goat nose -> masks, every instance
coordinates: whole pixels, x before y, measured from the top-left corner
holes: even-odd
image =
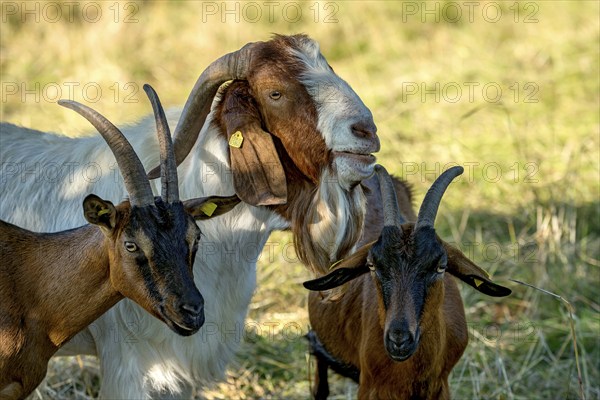
[[[418,342],[418,335],[417,337],[405,330],[392,330],[387,333],[385,342],[385,346],[389,356],[396,361],[404,361],[413,355],[417,348]]]
[[[353,135],[354,135],[360,138],[369,139],[373,139],[377,138],[377,127],[372,119],[364,119],[352,125],[351,128]]]
[[[204,304],[203,298],[199,296],[199,298],[192,299],[194,300],[184,302],[180,304],[180,310],[184,313],[186,313],[193,316],[197,316],[203,312]]]
[[[401,349],[410,347],[414,341],[413,335],[407,331],[390,331],[388,334],[388,340],[394,344],[397,347]]]
[[[198,304],[187,304],[187,303],[181,305],[181,309],[186,312],[190,314],[197,315],[199,314],[203,307],[202,305]]]

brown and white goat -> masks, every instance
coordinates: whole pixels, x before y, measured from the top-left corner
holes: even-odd
[[[350,257],[341,261],[335,270],[324,276],[304,283],[305,287],[314,291],[309,294],[309,311],[312,330],[308,335],[312,353],[317,357],[317,368],[313,394],[318,400],[328,397],[327,368],[331,367],[335,371],[359,382],[359,399],[449,399],[448,375],[463,353],[469,339],[462,301],[455,280],[447,272],[454,274],[484,293],[493,296],[507,296],[511,290],[490,282],[485,272],[471,262],[458,250],[443,242],[435,233],[434,222],[441,199],[449,183],[464,171],[462,167],[454,167],[443,173],[434,183],[425,196],[415,223],[406,223],[399,208],[393,182],[383,167],[377,165],[376,169],[382,196],[384,226],[378,239],[362,247]],[[347,289],[338,301],[325,301],[318,292],[335,288],[348,282]]]
[[[174,145],[178,166],[192,150],[197,142],[212,134],[211,129],[202,129],[214,98],[222,84],[231,80],[231,84],[222,88],[212,122],[222,139],[227,140],[230,160],[231,176],[236,193],[245,203],[255,206],[267,206],[290,223],[298,256],[314,272],[322,274],[337,257],[347,254],[359,240],[363,224],[365,199],[360,183],[372,175],[376,159],[372,154],[381,149],[376,126],[370,111],[346,82],[339,78],[319,51],[318,44],[304,35],[285,36],[276,34],[271,41],[250,43],[237,51],[223,56],[211,64],[199,77],[187,101],[174,135]],[[156,168],[149,176],[157,176]]]
[[[125,296],[133,300],[180,335],[188,336],[198,331],[204,322],[204,301],[193,280],[192,267],[201,233],[194,220],[225,213],[239,202],[239,198],[208,198],[179,201],[176,169],[169,129],[159,100],[152,88],[146,85],[145,89],[153,105],[161,149],[162,197],[154,197],[143,167],[133,149],[119,130],[100,114],[77,102],[61,101],[61,105],[74,110],[90,121],[103,136],[117,159],[130,199],[116,206],[94,195],[88,195],[83,202],[84,216],[90,224],[71,230],[55,233],[35,233],[0,220],[0,399],[22,399],[32,392],[45,376],[48,360],[61,346]]]
[[[132,301],[121,301],[61,349],[61,355],[90,354],[100,357],[100,398],[146,398],[163,397],[170,392],[177,398],[190,398],[193,389],[221,378],[240,345],[239,336],[230,334],[243,325],[256,284],[256,259],[273,231],[292,229],[300,259],[319,274],[326,274],[331,263],[350,254],[360,237],[365,211],[365,197],[361,183],[373,174],[375,159],[371,154],[380,149],[372,114],[351,86],[333,71],[316,41],[304,35],[275,35],[271,40],[249,44],[212,62],[200,76],[182,112],[176,109],[166,112],[170,122],[178,124],[174,134],[174,146],[178,161],[184,160],[178,168],[181,194],[187,198],[216,194],[227,195],[235,192],[244,201],[231,212],[214,219],[198,222],[204,237],[194,265],[197,286],[205,297],[213,300],[205,304],[206,324],[215,328],[211,334],[205,329],[190,338],[176,336]],[[78,206],[78,198],[93,192],[108,198],[122,198],[126,195],[122,184],[106,173],[96,180],[85,180],[79,172],[57,182],[33,180],[26,171],[36,165],[75,166],[75,173],[91,163],[105,171],[111,168],[113,157],[97,136],[70,138],[0,123],[0,159],[4,168],[0,170],[0,218],[32,230],[57,231],[75,227],[85,223],[81,215],[66,211]],[[150,117],[122,129],[146,167],[158,165],[158,146],[153,135],[148,135],[154,121]],[[34,199],[59,198],[61,207],[49,208],[47,204]],[[114,336],[129,337],[130,341],[114,340]]]

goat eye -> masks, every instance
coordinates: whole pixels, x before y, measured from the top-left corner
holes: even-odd
[[[369,269],[369,270],[374,271],[376,270],[373,259],[372,258],[370,254],[367,258],[366,263],[366,264]]]
[[[436,271],[440,274],[444,273],[447,267],[448,266],[444,263],[440,262],[441,263],[438,263]]]
[[[134,242],[125,242],[124,245],[127,251],[129,252],[133,252],[137,251],[138,247],[137,246]]]
[[[280,99],[281,95],[282,94],[278,91],[272,91],[269,95],[271,99],[276,100]]]
[[[375,264],[373,261],[373,254],[372,256],[370,252],[367,256],[367,266],[371,271],[375,271]]]

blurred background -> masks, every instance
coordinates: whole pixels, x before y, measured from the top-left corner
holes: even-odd
[[[466,173],[446,194],[436,226],[441,237],[456,244],[499,282],[514,289],[510,298],[492,299],[461,285],[470,335],[469,347],[451,375],[451,391],[456,399],[600,398],[600,338],[599,87],[599,3],[595,1],[420,2],[368,1],[284,2],[116,1],[24,2],[2,1],[0,31],[1,121],[72,136],[92,133],[84,119],[56,105],[58,98],[69,98],[91,105],[118,125],[133,123],[151,110],[141,88],[144,83],[153,84],[165,106],[181,107],[199,74],[211,61],[251,41],[268,40],[272,33],[306,33],[319,42],[324,56],[340,76],[348,81],[374,114],[383,146],[377,160],[413,186],[417,203],[438,174],[453,164],[465,165]],[[208,399],[307,399],[314,366],[302,336],[307,330],[306,294],[300,283],[310,275],[295,258],[287,233],[273,235],[259,262],[259,284],[249,312],[241,353],[229,369],[227,380],[203,392]],[[74,398],[84,399],[98,396],[98,365],[92,356],[53,360],[44,384],[30,397],[35,399]],[[356,386],[330,373],[332,399],[355,398]],[[509,278],[521,280],[557,296],[511,282]]]

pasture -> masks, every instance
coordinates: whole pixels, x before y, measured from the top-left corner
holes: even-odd
[[[600,193],[599,170],[600,150],[599,3],[594,1],[450,2],[396,2],[390,1],[253,3],[184,1],[94,2],[1,2],[0,44],[1,120],[29,127],[75,136],[91,133],[85,120],[55,104],[59,98],[70,98],[92,106],[118,125],[133,122],[152,111],[141,89],[148,82],[158,91],[165,108],[182,106],[198,75],[212,60],[251,41],[267,40],[272,33],[307,33],[320,43],[322,52],[338,75],[347,80],[374,114],[382,146],[377,160],[413,186],[417,204],[437,175],[453,164],[464,165],[465,173],[445,194],[436,225],[440,236],[458,246],[498,282],[514,290],[509,298],[493,299],[461,285],[471,342],[451,376],[451,391],[456,399],[600,398]],[[203,391],[207,399],[306,399],[313,370],[303,335],[307,330],[306,292],[301,283],[311,275],[296,259],[288,233],[275,233],[259,258],[259,282],[245,326],[231,333],[244,342],[236,362],[229,367],[227,380]],[[72,357],[53,360],[47,378],[31,399],[92,398],[98,394],[98,368],[94,357]],[[356,386],[330,373],[332,399],[355,398]],[[39,168],[39,179],[50,179],[55,170]],[[509,281],[518,280],[548,292]]]

